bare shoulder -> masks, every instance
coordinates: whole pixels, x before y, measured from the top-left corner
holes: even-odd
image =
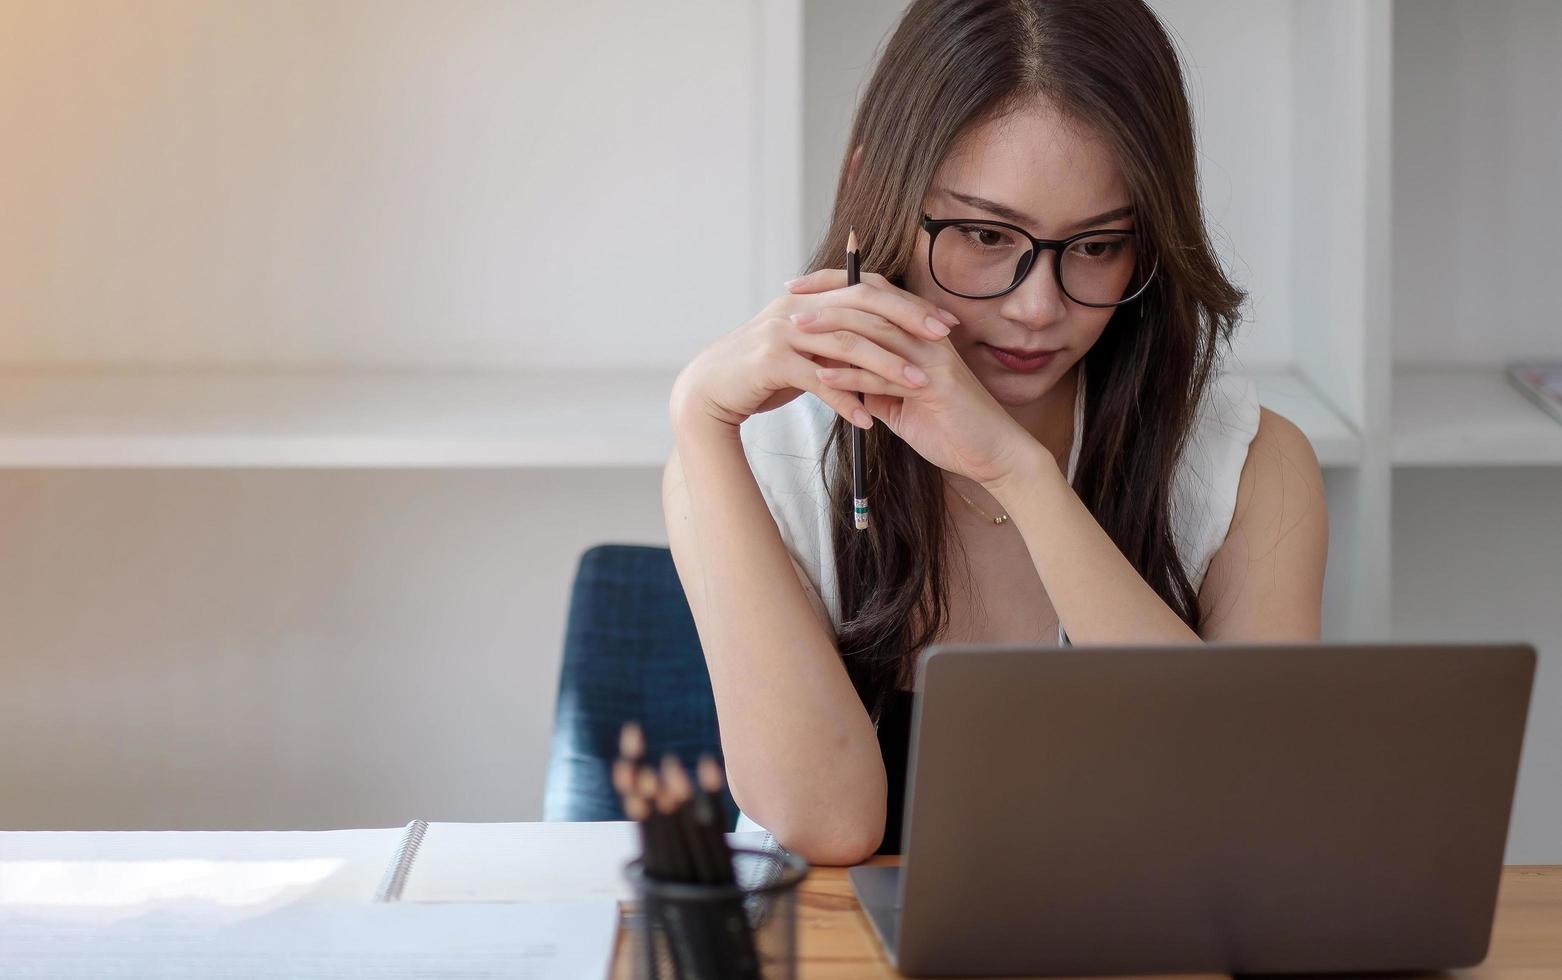
[[[1314,450],[1306,435],[1288,418],[1267,408],[1260,408],[1259,425],[1250,444],[1239,482],[1233,523],[1241,521],[1255,510],[1277,514],[1282,511],[1294,512],[1299,506],[1317,503],[1321,506],[1324,492],[1321,468]]]
[[[1294,423],[1278,413],[1263,409],[1242,470],[1235,507],[1225,541],[1214,555],[1200,590],[1201,636],[1210,641],[1310,641],[1319,638],[1321,627],[1322,582],[1328,549],[1328,516],[1321,469],[1309,440]]]

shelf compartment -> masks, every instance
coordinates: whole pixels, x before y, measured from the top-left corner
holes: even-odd
[[[1402,366],[1395,369],[1392,392],[1393,401],[1392,460],[1395,466],[1531,466],[1562,465],[1562,425],[1513,386],[1501,366]]]

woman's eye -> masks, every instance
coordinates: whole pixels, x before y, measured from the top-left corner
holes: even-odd
[[[1122,250],[1124,244],[1120,241],[1089,241],[1078,243],[1074,246],[1076,252],[1086,258],[1097,259],[1112,257]]]
[[[973,244],[983,248],[996,248],[1007,244],[1008,238],[1001,232],[994,229],[975,226],[963,226],[958,230]]]

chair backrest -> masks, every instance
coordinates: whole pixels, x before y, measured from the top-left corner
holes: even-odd
[[[649,758],[656,760],[671,752],[691,768],[703,752],[721,757],[713,694],[695,626],[670,553],[667,548],[612,544],[593,547],[582,555],[572,589],[544,797],[545,820],[593,821],[626,819],[611,782],[611,762],[617,757],[619,732],[624,721],[635,720],[645,729]],[[722,802],[731,827],[736,820],[737,807],[724,790]]]

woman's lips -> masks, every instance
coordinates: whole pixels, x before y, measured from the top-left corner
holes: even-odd
[[[1035,350],[1031,351],[999,348],[988,344],[981,345],[1003,368],[1022,373],[1031,373],[1040,370],[1050,363],[1057,351],[1053,350]]]

